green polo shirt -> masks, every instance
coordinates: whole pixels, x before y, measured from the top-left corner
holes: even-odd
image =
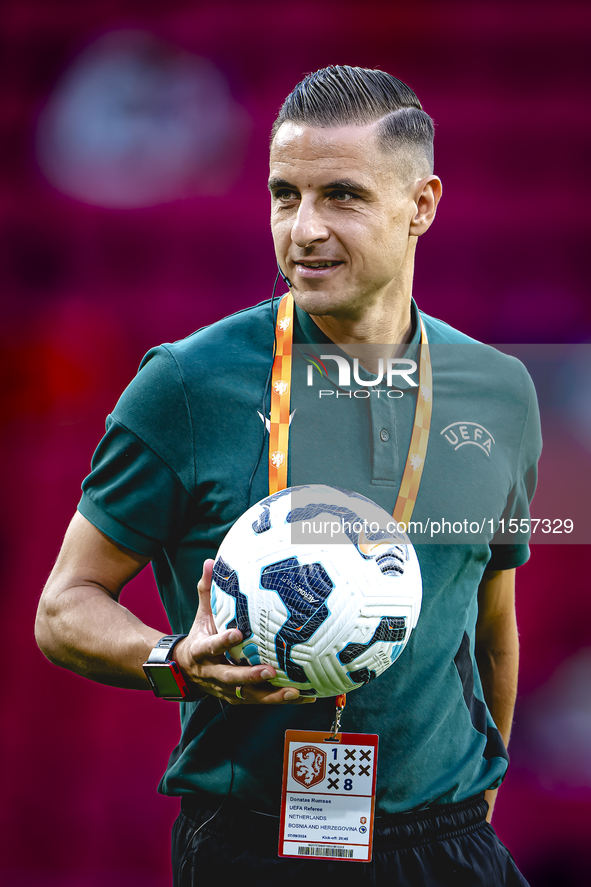
[[[348,697],[343,729],[380,734],[377,798],[378,815],[457,801],[499,784],[507,767],[507,753],[485,705],[474,657],[477,589],[485,569],[511,569],[528,558],[527,533],[499,536],[498,521],[527,518],[541,444],[536,398],[530,378],[521,363],[459,333],[440,321],[422,314],[430,342],[433,371],[433,411],[429,447],[409,535],[415,543],[423,577],[423,603],[420,619],[405,651],[389,670]],[[157,583],[173,632],[188,632],[195,616],[203,560],[214,556],[226,532],[247,508],[268,494],[267,432],[262,418],[270,413],[268,383],[274,335],[273,311],[268,301],[231,316],[180,341],[151,350],[107,421],[107,430],[94,455],[91,474],[84,480],[80,512],[114,541],[151,558]],[[296,310],[289,483],[326,483],[356,490],[392,512],[410,444],[417,388],[401,377],[366,394],[355,394],[371,386],[343,386],[329,354],[342,354],[303,311]],[[182,736],[159,787],[166,794],[200,793],[206,803],[218,803],[228,790],[234,765],[232,795],[262,813],[278,813],[285,729],[327,730],[334,719],[334,699],[297,707],[226,706],[223,716],[218,699],[208,698],[181,705]],[[414,334],[405,357],[416,355],[419,331],[413,302]],[[311,379],[307,367],[320,356],[324,369]],[[371,379],[361,368],[357,375],[362,382]]]

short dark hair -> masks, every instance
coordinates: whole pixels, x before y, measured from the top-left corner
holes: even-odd
[[[286,98],[272,127],[271,142],[283,122],[292,122],[321,127],[340,126],[354,124],[363,125],[381,120],[378,136],[379,141],[385,150],[401,146],[415,147],[422,155],[430,174],[433,170],[433,149],[434,127],[432,119],[424,111],[414,91],[400,80],[381,70],[339,65],[324,68],[307,75]]]

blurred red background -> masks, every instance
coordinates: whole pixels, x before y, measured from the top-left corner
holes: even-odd
[[[89,887],[169,884],[168,833],[179,804],[156,795],[156,786],[178,732],[178,710],[145,694],[101,687],[50,665],[33,644],[36,601],[78,500],[79,487],[108,413],[150,346],[177,338],[270,294],[275,273],[268,219],[266,169],[269,128],[284,97],[305,73],[334,62],[384,68],[410,84],[436,122],[436,169],[445,186],[437,223],[419,245],[415,292],[420,307],[487,342],[590,342],[591,310],[587,284],[589,225],[584,177],[591,133],[589,116],[591,8],[587,3],[468,2],[406,4],[309,2],[294,4],[137,0],[5,0],[0,8],[0,241],[3,488],[0,536],[4,646],[10,677],[3,681],[1,879],[14,887]],[[534,886],[583,884],[591,809],[591,615],[586,546],[535,546],[531,561],[518,572],[518,610],[522,643],[522,674],[512,749],[513,764],[497,805],[494,824]],[[123,602],[150,623],[168,630],[151,575],[146,571],[127,589]],[[221,106],[216,141],[204,145],[202,135]],[[218,91],[214,109],[204,93]],[[567,482],[577,489],[575,465]]]

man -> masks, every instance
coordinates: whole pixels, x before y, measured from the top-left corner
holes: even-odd
[[[435,545],[426,537],[416,539],[424,586],[422,615],[407,649],[393,668],[351,695],[346,711],[347,730],[380,734],[374,861],[350,866],[330,861],[277,859],[276,849],[284,731],[288,729],[328,730],[334,713],[334,700],[314,700],[268,682],[276,672],[272,665],[231,666],[223,655],[241,636],[234,627],[217,634],[209,604],[212,558],[230,525],[269,490],[269,462],[264,457],[266,400],[274,339],[274,304],[266,302],[224,320],[176,344],[152,350],[110,417],[80,504],[39,605],[37,640],[48,658],[94,680],[129,688],[149,689],[142,666],[164,633],[145,625],[117,602],[124,585],[150,561],[174,632],[188,634],[163,643],[189,689],[190,701],[182,703],[183,735],[160,786],[164,793],[184,797],[173,838],[175,885],[196,884],[203,875],[239,878],[242,884],[297,883],[303,877],[318,885],[333,877],[345,883],[490,885],[526,883],[484,817],[507,768],[506,752],[516,691],[518,646],[514,602],[514,572],[529,557],[525,533],[510,536],[511,545],[489,546],[500,519],[519,521],[528,511],[540,447],[537,409],[530,379],[520,364],[423,315],[411,299],[416,240],[432,225],[442,187],[432,168],[433,126],[411,89],[384,72],[339,66],[309,74],[287,99],[273,128],[270,160],[271,222],[278,264],[295,300],[294,342],[308,348],[339,348],[374,373],[378,356],[392,356],[396,343],[416,349],[427,334],[433,357],[432,434],[414,514],[423,523],[445,512],[455,524],[477,515],[480,532]],[[292,424],[291,484],[309,480],[314,435],[339,437],[335,458],[320,466],[323,482],[356,489],[392,512],[402,477],[418,397],[429,400],[432,392],[400,384],[400,399],[328,397],[325,413],[302,402]]]

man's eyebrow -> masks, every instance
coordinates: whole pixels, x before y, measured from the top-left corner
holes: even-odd
[[[332,190],[353,191],[362,194],[370,194],[370,189],[350,179],[340,179],[328,183],[322,187],[326,190]]]
[[[370,189],[350,179],[339,179],[327,183],[321,187],[325,190],[332,190],[353,191],[357,193],[366,195],[370,193]],[[270,191],[275,191],[281,189],[286,189],[294,191],[299,190],[296,186],[284,179],[276,177],[269,178],[268,187]]]
[[[268,187],[271,192],[276,190],[285,188],[291,190],[298,190],[295,186],[283,179],[276,177],[271,177],[268,182]]]

